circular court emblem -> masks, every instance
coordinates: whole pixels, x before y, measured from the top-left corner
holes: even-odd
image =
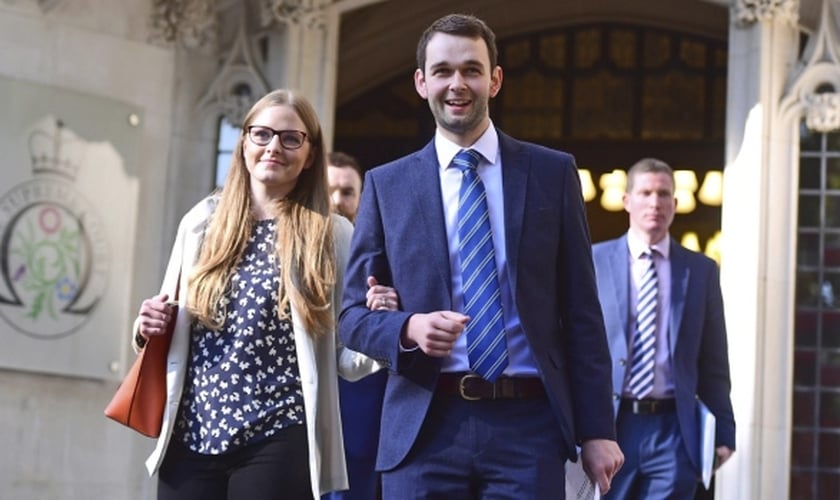
[[[103,227],[90,203],[81,197],[69,183],[58,180],[40,178],[18,185],[0,199],[0,315],[18,331],[29,336],[44,338],[57,338],[72,334],[89,318],[105,291],[109,256]]]

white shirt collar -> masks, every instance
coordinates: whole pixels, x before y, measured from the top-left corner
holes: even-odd
[[[471,145],[467,148],[463,148],[448,139],[441,134],[440,130],[437,130],[435,136],[435,148],[437,155],[440,168],[444,170],[449,167],[456,154],[463,149],[472,149],[480,153],[485,161],[491,164],[497,163],[497,157],[499,153],[499,143],[498,134],[492,122],[492,120],[484,133]]]
[[[627,236],[628,248],[633,259],[637,259],[650,248],[654,249],[662,256],[666,259],[669,258],[670,248],[670,236],[666,233],[665,237],[652,245],[647,245],[636,236],[632,231],[628,231]]]

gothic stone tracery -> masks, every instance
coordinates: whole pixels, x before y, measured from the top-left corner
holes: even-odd
[[[795,26],[798,22],[799,14],[799,0],[734,0],[732,7],[732,18],[739,26],[746,26],[761,21],[769,20],[777,17],[786,21]]]

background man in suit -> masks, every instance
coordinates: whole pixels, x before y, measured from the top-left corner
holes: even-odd
[[[385,371],[380,371],[357,381],[352,382],[339,378],[338,382],[342,425],[350,489],[343,491],[333,492],[323,496],[323,500],[376,500],[379,496],[379,475],[375,470],[375,463],[380,427],[380,418],[387,375]],[[348,218],[351,222],[355,221],[360,200],[362,185],[361,169],[355,157],[342,152],[332,152],[327,157],[327,170],[329,191],[332,210]]]
[[[735,425],[730,398],[730,384],[727,342],[717,264],[703,255],[688,250],[670,239],[668,232],[676,211],[673,171],[666,163],[655,159],[643,159],[629,169],[623,207],[629,213],[629,232],[620,238],[596,244],[593,249],[599,293],[613,361],[613,381],[619,443],[627,462],[613,480],[611,493],[605,498],[627,499],[648,498],[693,499],[700,472],[697,397],[717,416],[716,453],[720,464],[728,460],[735,447]]]
[[[327,171],[331,206],[333,211],[344,216],[354,223],[357,214],[362,188],[362,171],[356,159],[352,156],[345,153],[336,151],[327,155]]]
[[[614,438],[609,355],[595,284],[588,230],[575,163],[568,154],[515,140],[495,129],[488,115],[488,101],[500,91],[502,80],[493,33],[481,19],[451,14],[432,23],[419,40],[414,80],[417,93],[428,101],[437,126],[435,137],[424,149],[367,172],[353,240],[339,334],[347,346],[378,359],[389,367],[377,465],[383,473],[383,497],[390,500],[408,498],[563,498],[565,462],[581,443],[584,467],[605,492],[623,459]],[[400,308],[396,311],[369,310],[364,282],[369,275],[399,291]]]

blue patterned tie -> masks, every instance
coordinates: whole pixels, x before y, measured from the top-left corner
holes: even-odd
[[[471,369],[485,379],[492,382],[503,372],[508,363],[508,359],[499,285],[485,190],[476,170],[480,157],[474,150],[462,150],[454,157],[453,164],[462,171],[463,175],[460,191],[458,218],[459,249],[465,306],[465,313],[471,318],[466,327],[468,357]]]
[[[636,326],[632,343],[632,359],[630,377],[628,383],[628,389],[636,398],[641,399],[650,394],[653,388],[655,355],[658,280],[655,265],[655,252],[652,248],[645,252],[645,256],[650,259],[650,264],[641,278],[638,293],[636,311]]]

